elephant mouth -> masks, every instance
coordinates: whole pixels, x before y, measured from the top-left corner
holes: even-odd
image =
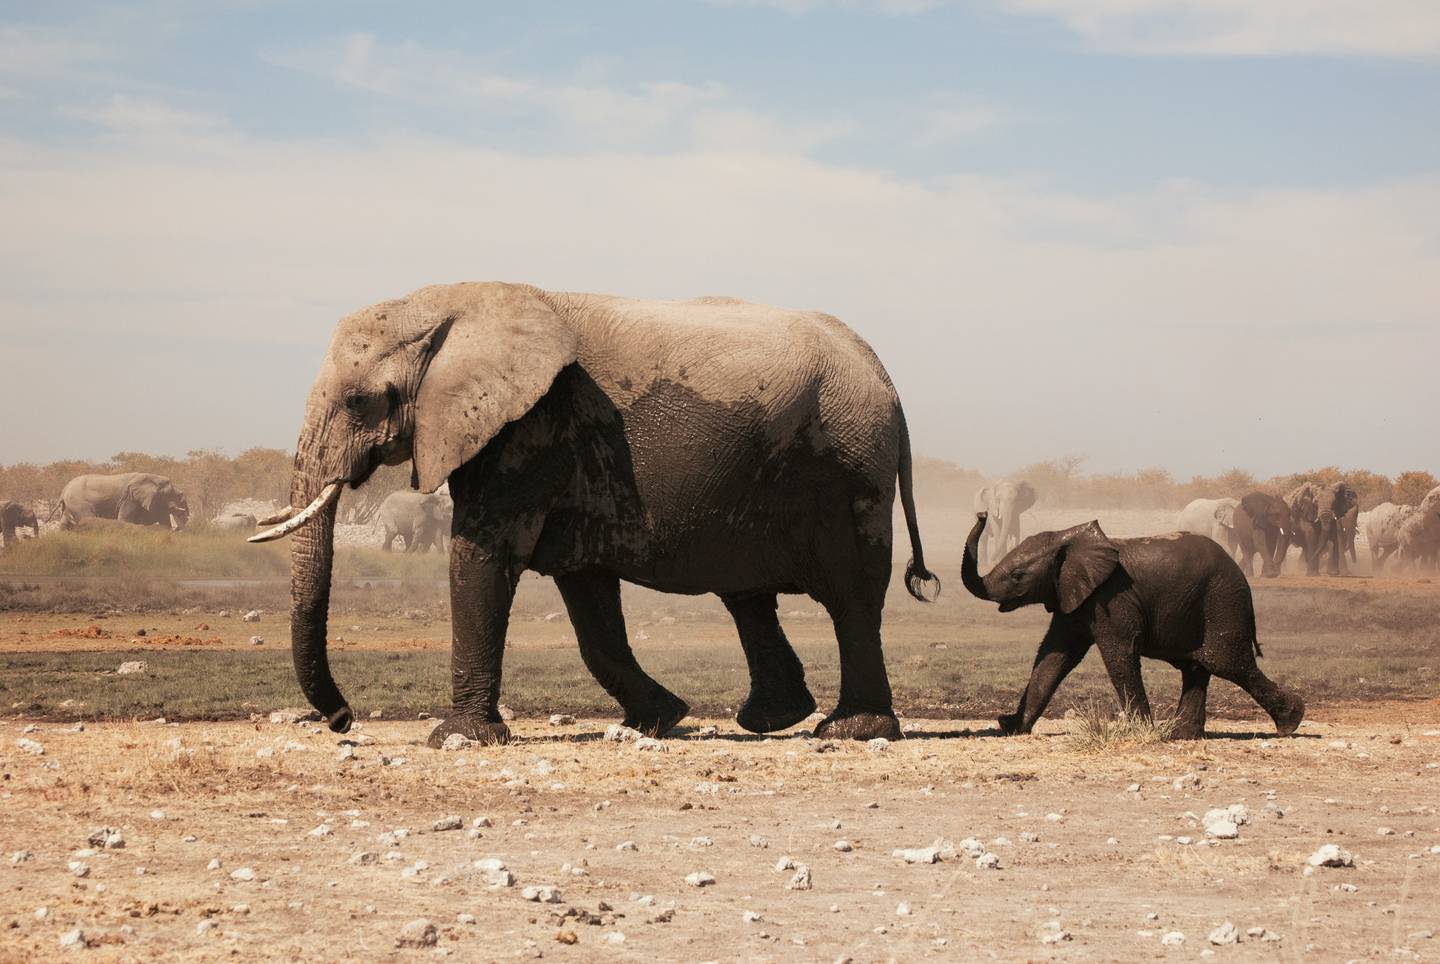
[[[1021,608],[1021,603],[1011,600],[1006,600],[999,603],[998,610],[1001,613],[1007,613],[1015,611]]]

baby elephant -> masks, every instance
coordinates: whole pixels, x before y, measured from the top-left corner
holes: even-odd
[[[962,568],[963,584],[977,598],[998,602],[1001,613],[1038,603],[1054,614],[1016,713],[999,717],[1000,729],[1007,734],[1030,732],[1059,685],[1094,643],[1099,649],[1122,706],[1147,718],[1151,714],[1140,672],[1140,656],[1164,660],[1182,671],[1182,686],[1175,737],[1194,740],[1203,737],[1207,688],[1212,673],[1239,685],[1271,715],[1281,736],[1293,733],[1305,715],[1302,699],[1274,684],[1255,664],[1259,653],[1252,596],[1245,576],[1224,548],[1205,536],[1184,533],[1133,539],[1109,539],[1095,521],[1057,532],[1042,532],[1025,539],[982,578],[978,573],[975,550],[987,519],[981,512],[967,540]]]

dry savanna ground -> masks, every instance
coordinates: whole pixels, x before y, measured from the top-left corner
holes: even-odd
[[[10,556],[0,582],[0,849],[0,959],[404,959],[437,954],[469,959],[655,960],[1168,959],[1440,959],[1440,624],[1440,586],[1417,574],[1371,579],[1364,559],[1351,579],[1287,577],[1254,583],[1265,671],[1307,698],[1310,717],[1294,739],[1276,739],[1264,715],[1230,684],[1213,683],[1209,739],[1166,743],[1144,728],[1106,727],[1111,688],[1094,656],[1067,683],[1035,736],[1001,739],[992,724],[1021,689],[1046,617],[1030,610],[1005,616],[965,596],[957,576],[965,513],[930,518],[929,555],[949,584],[938,603],[925,607],[895,592],[886,619],[886,654],[908,739],[883,746],[813,741],[806,725],[766,739],[741,732],[730,717],[747,690],[744,661],[721,606],[626,588],[627,621],[639,660],[696,710],[672,739],[606,741],[617,710],[584,670],[553,585],[526,578],[512,620],[502,699],[516,712],[511,745],[432,751],[423,742],[447,696],[449,627],[441,561],[342,551],[330,633],[337,677],[363,721],[344,739],[279,709],[299,704],[289,657],[282,559],[232,561],[234,546],[158,535],[138,549],[107,534],[101,547],[57,540],[43,569]],[[835,699],[839,670],[828,622],[808,599],[785,597],[780,610],[823,710]],[[1116,537],[1169,528],[1161,513],[1101,516]],[[1156,708],[1173,706],[1178,680],[1166,666],[1149,666],[1146,679]],[[1346,866],[1311,866],[1310,857],[1327,844]],[[1050,528],[1084,520],[1079,512],[1041,519]]]

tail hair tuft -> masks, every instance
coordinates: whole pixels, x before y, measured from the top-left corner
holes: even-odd
[[[922,563],[917,565],[916,561],[913,557],[907,564],[904,577],[907,590],[912,597],[921,602],[933,602],[941,594],[942,584],[938,576],[927,570]],[[933,589],[927,596],[927,591],[933,584]]]

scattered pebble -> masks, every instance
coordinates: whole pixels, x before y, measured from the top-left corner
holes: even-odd
[[[432,832],[442,832],[460,830],[464,828],[464,821],[462,817],[455,815],[444,817],[435,821],[432,825]]]
[[[253,881],[256,876],[255,871],[249,867],[241,867],[231,872],[230,877],[235,880],[245,882]]]
[[[787,883],[786,888],[790,890],[811,890],[813,886],[812,876],[809,868],[806,864],[801,864],[796,867],[795,872],[790,881]]]
[[[892,856],[902,859],[906,864],[933,864],[939,862],[938,850],[934,847],[925,847],[927,848],[898,849],[892,850]]]
[[[1208,940],[1212,945],[1223,946],[1237,943],[1239,939],[1238,929],[1230,921],[1226,921],[1209,933]]]
[[[552,886],[546,885],[542,886],[527,886],[522,890],[521,895],[524,900],[528,901],[551,904],[557,904],[562,902],[562,897],[559,889]]]
[[[689,886],[697,888],[701,888],[716,884],[716,878],[708,872],[704,871],[697,871],[690,874],[685,877],[685,883]]]
[[[1182,932],[1176,931],[1170,931],[1163,935],[1160,940],[1161,945],[1168,946],[1179,946],[1185,944],[1185,936]]]
[[[842,839],[834,842],[833,849],[839,852],[846,853],[853,851],[853,847],[849,841]]]
[[[396,946],[402,948],[424,948],[433,947],[438,943],[439,931],[435,924],[427,918],[419,918],[410,921],[403,926],[396,941]]]
[[[552,714],[548,721],[550,726],[566,726],[575,724],[576,720],[573,716],[566,714]]]
[[[43,745],[37,741],[22,737],[15,741],[15,746],[23,752],[38,756],[45,754],[45,749]],[[71,933],[80,934],[78,930]]]
[[[1318,848],[1307,860],[1308,865],[1312,867],[1354,867],[1354,859],[1352,854],[1342,849],[1337,844],[1325,844]]]
[[[121,662],[115,671],[117,675],[145,674],[147,670],[147,665],[145,661],[140,660]]]

